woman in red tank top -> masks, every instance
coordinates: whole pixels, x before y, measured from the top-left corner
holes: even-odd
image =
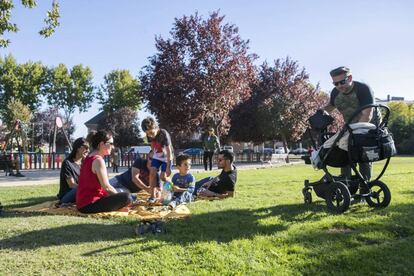
[[[113,136],[105,131],[99,131],[90,135],[90,140],[89,142],[93,150],[85,159],[80,170],[79,182],[76,197],[76,204],[79,211],[83,213],[95,213],[113,211],[118,210],[130,204],[131,203],[129,193],[118,193],[109,183],[107,169],[103,158],[111,153],[113,146]]]

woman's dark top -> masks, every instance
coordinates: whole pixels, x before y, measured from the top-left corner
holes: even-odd
[[[80,166],[73,161],[75,160],[71,159],[68,158],[63,161],[60,173],[60,188],[59,192],[57,196],[60,199],[68,192],[73,188],[70,188],[67,182],[67,179],[72,177],[74,179],[75,183],[78,183],[78,181],[80,173]]]

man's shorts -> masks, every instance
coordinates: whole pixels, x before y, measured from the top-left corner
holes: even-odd
[[[164,172],[166,172],[167,166],[167,162],[164,162],[156,159],[152,159],[151,163],[151,167],[156,168],[158,170],[161,166],[161,171]]]

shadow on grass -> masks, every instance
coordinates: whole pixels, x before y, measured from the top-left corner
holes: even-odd
[[[252,239],[256,236],[270,236],[280,231],[286,231],[292,224],[310,221],[318,221],[326,217],[326,204],[305,205],[301,204],[291,204],[289,205],[279,205],[265,208],[228,210],[196,214],[187,219],[168,221],[166,225],[167,234],[140,236],[140,241],[130,241],[135,236],[134,230],[136,222],[130,220],[110,223],[110,224],[97,222],[76,224],[32,231],[20,234],[0,241],[0,249],[23,250],[54,246],[78,244],[89,242],[114,241],[120,243],[84,254],[90,256],[137,242],[142,243],[141,250],[150,251],[163,244],[155,245],[151,241],[157,241],[184,246],[199,242],[207,242],[228,243],[234,240],[245,239]],[[361,232],[375,230],[390,233],[398,240],[405,239],[412,236],[414,232],[414,208],[412,204],[401,204],[382,210],[369,210],[373,215],[384,214],[378,221],[361,222],[359,230],[349,235],[341,234],[343,249],[327,248],[329,241],[334,242],[339,236],[326,233],[326,229],[318,228],[314,231],[301,233],[289,236],[282,242],[290,246],[297,244],[305,244],[309,249],[309,258],[316,255],[323,255],[327,252],[333,250],[329,261],[322,264],[307,263],[303,264],[303,269],[312,268],[328,269],[329,265],[334,265],[339,262],[344,251],[355,245],[355,235],[360,235]],[[380,241],[374,241],[366,237],[358,237],[359,244],[377,246]],[[358,214],[351,211],[348,216],[358,217]],[[354,253],[352,258],[358,259],[358,254]],[[412,246],[404,243],[403,248]],[[34,214],[25,214],[29,217]]]
[[[57,199],[56,196],[41,196],[39,197],[25,198],[16,200],[13,204],[10,204],[4,205],[4,209],[22,208],[42,203],[48,201],[52,201]]]
[[[133,237],[133,229],[131,223],[104,224],[96,223],[86,223],[82,224],[67,225],[59,227],[37,230],[24,233],[13,237],[0,240],[0,248],[4,249],[23,250],[53,246],[77,244],[87,242],[111,241],[115,241],[127,239]]]
[[[302,246],[307,248],[301,252],[305,255],[305,261],[297,264],[299,271],[307,275],[319,274],[324,271],[329,271],[335,267],[340,269],[339,273],[366,275],[388,274],[411,275],[414,270],[414,259],[412,255],[414,248],[414,204],[396,204],[384,209],[370,209],[370,213],[378,218],[374,220],[362,220],[360,224],[349,224],[345,218],[339,222],[333,222],[325,228],[319,228],[290,235],[284,242],[288,247]],[[330,256],[318,260],[313,256]],[[350,213],[349,215],[357,218],[358,214]],[[354,270],[358,266],[358,273]]]
[[[292,204],[288,205],[279,205],[271,207],[254,209],[230,210],[192,215],[190,219],[182,220],[168,221],[166,224],[167,235],[148,235],[144,236],[146,240],[161,240],[170,243],[183,245],[187,245],[196,242],[215,241],[219,243],[227,243],[239,239],[249,239],[258,236],[271,235],[277,232],[287,230],[291,222],[298,222],[308,220],[317,220],[321,218],[320,213],[325,211],[325,206],[321,205],[315,205],[306,207],[302,204]],[[310,207],[314,212],[308,212]]]
[[[158,235],[146,235],[142,236],[144,242],[154,240],[160,240],[168,243],[184,245],[195,242],[206,241],[215,241],[221,243],[226,243],[236,239],[251,238],[257,235],[270,235],[276,232],[286,230],[290,221],[300,221],[310,219],[318,219],[315,217],[305,216],[298,218],[302,213],[307,211],[303,204],[297,205],[281,205],[269,208],[249,209],[240,209],[211,212],[194,215],[187,219],[167,221],[166,225],[167,233]],[[136,225],[135,221],[128,220],[109,225],[102,223],[90,223],[70,225],[32,231],[14,236],[6,239],[0,240],[0,248],[4,249],[8,248],[18,250],[32,249],[51,246],[76,244],[94,241],[119,241],[131,238],[135,236],[134,229]],[[18,213],[6,212],[6,217],[19,216],[24,217],[39,216],[39,213]],[[259,220],[272,218],[272,217],[278,218],[276,222],[263,223]],[[314,210],[320,210],[325,207],[316,205]],[[144,250],[151,250],[151,248],[144,248]]]

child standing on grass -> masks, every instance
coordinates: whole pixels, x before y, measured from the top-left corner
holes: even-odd
[[[173,192],[174,190],[173,199],[168,206],[171,208],[175,208],[175,206],[184,203],[188,203],[192,201],[193,197],[192,195],[194,191],[195,185],[195,177],[189,172],[191,167],[191,158],[188,154],[183,154],[176,157],[176,164],[178,171],[172,178],[173,185]]]
[[[156,187],[157,179],[157,172],[161,167],[160,179],[164,182],[169,181],[168,178],[171,174],[171,161],[173,157],[171,139],[169,133],[164,129],[160,129],[155,119],[151,117],[147,117],[142,121],[141,125],[142,129],[146,134],[151,145],[153,153],[151,164],[149,181],[150,181],[151,192],[150,197],[148,201],[152,204],[155,203],[160,196],[160,188]]]

